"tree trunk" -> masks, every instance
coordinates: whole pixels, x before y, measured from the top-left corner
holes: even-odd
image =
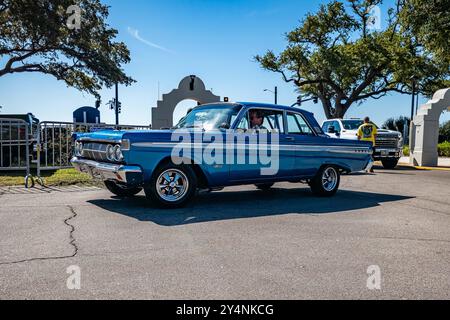
[[[342,118],[344,117],[349,107],[345,104],[338,103],[333,107],[331,100],[327,99],[321,99],[324,112],[327,119]]]
[[[332,119],[333,117],[332,112],[331,114],[332,109],[332,105],[330,100],[323,97],[319,96],[320,100],[321,100],[324,112],[327,119]]]
[[[347,110],[344,105],[341,104],[337,104],[335,107],[335,111],[334,118],[343,118]]]

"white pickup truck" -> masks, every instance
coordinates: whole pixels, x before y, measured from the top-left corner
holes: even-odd
[[[378,129],[378,133],[376,137],[376,141],[374,153],[374,160],[378,160],[382,162],[384,168],[388,169],[392,169],[396,167],[400,158],[403,154],[403,138],[401,132],[383,129]],[[329,136],[333,138],[347,139],[354,140],[358,139],[357,134],[358,128],[365,122],[361,119],[331,119],[323,122],[322,127],[323,131]]]

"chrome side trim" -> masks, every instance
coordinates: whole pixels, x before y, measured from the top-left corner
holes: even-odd
[[[111,140],[103,139],[95,139],[87,137],[82,137],[78,139],[77,140],[77,141],[86,142],[92,142],[103,143],[116,144],[120,144],[122,143],[122,139]]]
[[[372,154],[373,152],[371,148],[358,147],[346,146],[325,146],[291,145],[278,145],[256,144],[234,144],[228,145],[224,144],[223,147],[224,149],[229,148],[236,148],[239,150],[263,148],[272,149],[276,149],[284,151],[301,151],[320,152],[343,153],[348,153],[355,154],[353,153],[364,154]],[[179,148],[192,148],[196,149],[203,148],[209,144],[195,143],[169,142],[141,142],[137,143],[133,143],[132,146],[134,147],[151,148],[172,148],[176,146]]]

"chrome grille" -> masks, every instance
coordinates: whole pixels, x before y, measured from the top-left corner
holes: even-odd
[[[82,154],[83,158],[89,159],[97,161],[109,162],[107,159],[106,154],[106,150],[107,144],[103,143],[89,142],[85,142],[87,143],[83,143],[83,152]]]
[[[376,139],[376,146],[378,147],[393,148],[397,148],[398,146],[398,140],[399,140],[397,136],[377,136]]]

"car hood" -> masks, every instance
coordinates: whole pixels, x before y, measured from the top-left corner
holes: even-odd
[[[79,140],[77,139],[93,141],[117,143],[124,139],[127,139],[133,142],[139,142],[143,141],[150,142],[164,142],[171,141],[174,130],[132,130],[128,131],[110,130],[100,130],[95,132],[85,133],[78,133],[74,134],[74,140]],[[190,129],[186,129],[184,132],[192,134],[196,130]]]

